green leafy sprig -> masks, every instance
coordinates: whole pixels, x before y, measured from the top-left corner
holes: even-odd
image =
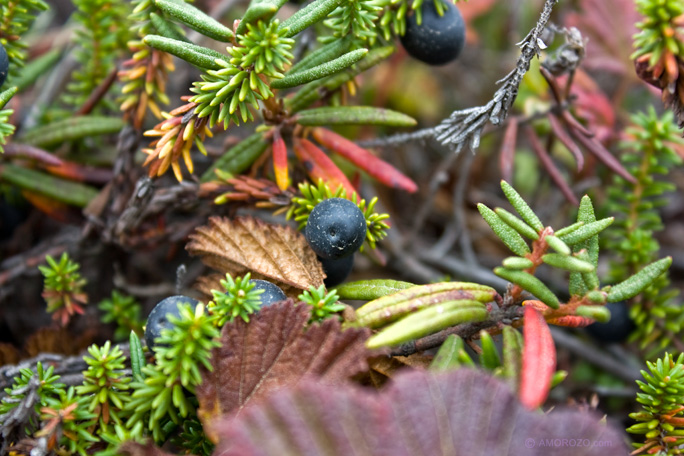
[[[17,87],[13,87],[0,93],[0,153],[4,153],[3,147],[6,143],[8,137],[14,134],[15,126],[9,123],[9,118],[13,113],[13,109],[2,109],[17,92],[18,91]]]
[[[134,297],[124,295],[115,290],[111,293],[111,297],[101,301],[98,305],[99,310],[104,313],[101,317],[101,321],[106,324],[113,323],[117,324],[114,336],[115,340],[125,340],[129,335],[130,331],[134,331],[138,334],[142,334],[143,322],[141,318],[141,307]]]
[[[375,24],[378,20],[380,12],[382,8],[378,6],[376,0],[344,0],[342,4],[333,11],[324,23],[333,30],[332,36],[321,37],[321,42],[328,43],[347,36],[352,36],[358,42],[368,42],[372,45],[375,41],[377,36],[377,29]]]
[[[189,100],[197,105],[194,111],[200,118],[210,116],[210,126],[222,122],[226,130],[231,120],[236,124],[254,119],[248,106],[259,109],[258,100],[265,100],[274,96],[267,83],[261,79],[260,74],[269,78],[282,78],[285,66],[289,64],[293,56],[289,51],[295,41],[286,37],[287,29],[279,28],[279,22],[275,20],[269,23],[260,20],[256,25],[247,24],[248,32],[244,35],[237,35],[238,46],[228,47],[227,51],[231,57],[229,61],[216,59],[216,63],[223,68],[216,70],[208,70],[202,77],[203,81],[195,83],[191,91],[196,94]]]
[[[126,403],[130,400],[129,385],[131,378],[126,376],[121,372],[125,367],[125,357],[119,346],[111,347],[111,342],[107,341],[102,347],[93,344],[88,350],[89,356],[83,357],[89,367],[84,373],[84,384],[76,388],[76,392],[83,398],[89,400],[87,410],[95,415],[102,430],[107,429],[109,424],[121,424],[123,419],[122,412]]]
[[[638,13],[644,16],[644,20],[636,25],[640,32],[635,35],[634,42],[635,51],[632,56],[633,60],[645,55],[649,55],[649,66],[653,66],[667,53],[675,56],[684,57],[684,37],[681,32],[681,25],[675,25],[684,13],[684,4],[677,0],[635,0]]]
[[[54,435],[58,440],[60,447],[56,453],[66,450],[70,454],[89,455],[88,451],[92,444],[100,440],[91,433],[90,428],[96,423],[96,415],[88,410],[86,398],[77,396],[74,387],[70,387],[67,391],[59,390],[59,397],[51,397],[47,398],[45,406],[41,408],[41,418],[43,426],[36,436],[41,437],[47,437],[50,441]]]
[[[652,107],[647,113],[640,113],[632,117],[633,126],[626,131],[630,139],[622,144],[626,152],[620,155],[624,166],[635,179],[633,184],[617,176],[608,191],[609,198],[605,209],[617,214],[615,225],[606,231],[606,247],[620,258],[610,264],[609,277],[610,281],[621,281],[657,258],[660,247],[653,233],[663,229],[659,208],[667,204],[666,193],[675,190],[675,186],[658,176],[666,176],[674,167],[682,165],[682,160],[673,147],[684,144],[675,125],[672,113],[668,112],[659,117]],[[679,303],[675,302],[677,291],[670,288],[667,273],[655,279],[642,295],[631,302],[630,315],[637,324],[631,339],[639,341],[642,348],[653,346],[656,351],[668,347],[673,338],[677,338],[684,327],[684,314]]]
[[[680,453],[680,448],[684,441],[684,353],[677,358],[667,353],[655,362],[647,362],[648,371],[641,370],[644,381],[636,380],[641,392],[637,394],[637,400],[642,406],[642,411],[630,414],[630,418],[639,422],[628,428],[627,432],[644,436],[646,441],[632,443],[633,447],[638,450],[634,454],[642,453],[674,455]]]
[[[299,295],[298,299],[312,307],[312,312],[309,324],[322,321],[345,309],[344,305],[339,303],[339,297],[335,289],[326,292],[325,286],[322,285],[317,288],[313,287]]]
[[[59,321],[64,327],[75,313],[83,314],[82,305],[87,304],[87,296],[83,290],[87,282],[79,273],[80,265],[70,259],[68,254],[64,251],[58,263],[50,255],[46,256],[47,266],[38,266],[44,277],[44,290],[42,295],[47,303],[47,311],[53,314],[53,318]]]
[[[521,218],[501,208],[493,210],[482,204],[477,205],[480,213],[496,234],[516,256],[504,260],[502,266],[495,269],[495,274],[515,284],[510,293],[513,302],[519,301],[523,290],[535,295],[543,304],[540,308],[548,321],[566,325],[581,324],[581,317],[602,321],[609,319],[607,309],[602,305],[608,302],[617,302],[636,296],[668,269],[672,261],[670,257],[653,262],[618,284],[601,288],[596,270],[599,251],[598,234],[612,224],[613,218],[596,220],[592,203],[587,195],[582,199],[576,223],[558,230],[545,226],[523,199],[508,183],[502,181],[501,186],[508,200]],[[559,298],[540,280],[535,275],[536,269],[543,264],[570,272],[569,294],[571,299],[562,306]],[[525,238],[532,240],[531,249]],[[575,316],[580,318],[564,319],[569,316]]]
[[[35,19],[40,12],[48,9],[48,4],[41,0],[16,0],[14,1],[3,1],[0,5],[0,44],[4,46],[9,58],[10,66],[10,79],[5,83],[12,84],[12,79],[18,76],[19,70],[24,64],[27,54],[26,49],[27,45],[20,39],[31,27]]]
[[[232,322],[235,318],[240,317],[246,322],[249,322],[249,315],[259,310],[261,303],[260,295],[265,291],[261,289],[255,290],[255,283],[250,283],[251,274],[247,272],[246,276],[233,278],[230,274],[226,274],[226,279],[219,281],[226,291],[212,290],[213,300],[207,304],[207,308],[215,318],[215,326],[221,327],[228,322]]]
[[[327,184],[320,180],[316,185],[304,182],[298,185],[301,196],[294,196],[291,200],[292,203],[287,212],[287,219],[293,219],[299,223],[299,230],[303,229],[306,225],[310,213],[316,205],[326,199],[333,198],[344,198],[349,199],[356,204],[363,213],[367,223],[366,241],[371,248],[375,248],[377,241],[381,240],[387,235],[386,230],[390,228],[386,221],[390,216],[385,213],[377,213],[373,211],[378,200],[376,196],[367,203],[365,199],[359,199],[357,194],[355,193],[349,198],[344,188],[340,186],[333,192]]]

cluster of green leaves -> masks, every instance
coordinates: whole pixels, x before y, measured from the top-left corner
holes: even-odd
[[[340,186],[333,192],[327,184],[320,179],[316,185],[304,182],[298,185],[301,196],[296,196],[292,197],[290,206],[288,209],[286,217],[298,222],[300,231],[305,227],[309,216],[314,207],[325,199],[333,198],[344,198],[349,199],[357,205],[364,215],[367,225],[366,238],[366,242],[371,248],[375,248],[377,241],[381,240],[387,235],[386,230],[390,228],[386,221],[389,217],[389,214],[383,213],[375,213],[374,209],[378,199],[377,197],[372,198],[368,204],[365,199],[359,199],[358,195],[354,192],[349,198],[344,187]]]
[[[316,288],[312,287],[298,296],[299,300],[311,306],[311,317],[308,323],[320,322],[345,309],[344,305],[339,303],[339,297],[335,289],[326,291],[324,284]]]
[[[625,300],[638,294],[669,268],[672,259],[668,257],[650,264],[635,274],[617,284],[601,288],[596,270],[599,253],[599,233],[612,224],[613,218],[596,219],[591,200],[586,195],[581,202],[576,223],[558,230],[546,227],[518,193],[503,180],[501,186],[508,200],[521,218],[501,208],[492,210],[482,204],[477,205],[480,213],[496,234],[516,256],[508,258],[494,272],[499,276],[515,284],[534,295],[550,308],[558,309],[561,301],[543,282],[534,276],[537,267],[543,264],[571,272],[568,293],[577,306],[575,315],[587,317],[602,321],[609,317],[603,304]],[[524,237],[533,241],[531,250]]]
[[[653,362],[647,362],[648,371],[641,370],[644,381],[636,380],[641,392],[637,394],[637,400],[642,406],[642,411],[630,414],[630,417],[639,422],[626,430],[631,433],[638,434],[645,436],[645,441],[633,443],[637,453],[641,453],[670,455],[681,454],[680,448],[684,441],[684,371],[684,354],[680,354],[677,358],[667,353],[663,357]]]
[[[189,100],[198,104],[195,111],[200,118],[210,116],[210,126],[221,121],[226,129],[231,121],[236,124],[254,119],[248,104],[258,111],[259,107],[258,100],[265,100],[274,96],[268,85],[258,76],[262,75],[271,78],[282,78],[284,69],[291,61],[293,56],[289,51],[294,43],[293,39],[287,37],[287,28],[279,28],[279,20],[274,20],[269,23],[260,20],[255,25],[247,24],[247,34],[237,36],[238,46],[227,47],[227,52],[233,57],[228,61],[216,58],[215,62],[220,66],[220,70],[208,70],[202,77],[203,81],[195,83],[192,91],[197,94]]]
[[[76,58],[80,66],[72,75],[72,82],[67,85],[67,90],[62,99],[67,105],[77,108],[81,107],[96,89],[115,68],[116,61],[122,54],[130,37],[130,33],[128,20],[130,4],[121,0],[74,0],[75,11],[74,18],[80,25],[75,32],[74,40],[79,47],[76,53]],[[109,104],[108,108],[114,108],[112,101],[105,99]]]
[[[684,4],[678,0],[636,0],[637,12],[645,18],[637,26],[641,31],[635,35],[634,40],[635,51],[631,58],[649,55],[649,66],[653,66],[662,58],[665,53],[669,53],[675,56],[684,56],[684,42],[680,34],[676,33],[676,22],[684,13]]]
[[[53,314],[54,318],[61,321],[64,326],[75,313],[83,314],[82,305],[87,303],[87,297],[83,290],[87,282],[79,273],[80,265],[76,262],[70,259],[68,253],[64,252],[60,258],[59,262],[55,261],[50,255],[46,256],[47,266],[40,265],[39,268],[44,277],[44,287],[43,296],[47,303],[47,311]]]
[[[663,179],[674,166],[682,165],[682,160],[672,147],[684,143],[679,136],[672,113],[668,112],[659,117],[652,107],[647,113],[640,113],[632,117],[633,126],[627,130],[630,139],[622,144],[625,152],[620,156],[624,166],[635,179],[633,184],[617,176],[609,189],[609,199],[606,205],[607,211],[617,214],[615,223],[606,233],[606,247],[619,258],[611,263],[609,279],[614,282],[623,280],[657,258],[660,248],[654,234],[663,229],[659,209],[667,204],[667,193],[675,190],[674,184]],[[668,274],[662,274],[637,298],[631,302],[630,315],[637,324],[631,340],[639,340],[642,349],[653,345],[655,350],[661,350],[669,346],[673,337],[678,337],[684,327],[684,314],[679,303],[675,302],[677,291],[669,288]]]
[[[12,78],[17,76],[27,56],[26,49],[26,44],[20,39],[31,27],[35,19],[40,12],[48,9],[48,4],[41,0],[15,0],[13,1],[3,1],[0,5],[0,44],[5,47],[10,61],[10,79],[5,83],[12,84]]]
[[[231,322],[238,317],[242,318],[245,322],[249,322],[249,315],[257,311],[261,305],[261,300],[260,296],[264,291],[263,289],[255,290],[255,284],[250,282],[251,274],[247,273],[245,276],[234,279],[230,274],[226,274],[226,279],[219,281],[226,291],[212,290],[213,300],[206,305],[208,309],[214,317],[215,325],[220,328],[227,322]]]
[[[3,145],[5,145],[8,137],[12,135],[15,130],[15,126],[9,123],[9,119],[13,112],[13,109],[3,109],[12,97],[17,92],[17,88],[13,87],[0,93],[0,153],[4,153]]]
[[[138,335],[142,334],[143,322],[141,315],[142,310],[140,304],[131,296],[124,295],[115,290],[111,293],[111,297],[101,301],[98,305],[99,310],[103,312],[101,319],[102,322],[107,324],[112,323],[116,323],[116,329],[114,335],[114,340],[125,340],[132,330]]]
[[[43,369],[42,363],[38,363],[35,371],[27,368],[22,370],[11,388],[6,389],[7,396],[0,404],[0,425],[6,428],[13,425],[19,436],[27,436],[43,437],[50,441],[54,440],[55,444],[73,454],[86,455],[89,447],[99,440],[91,432],[92,427],[96,422],[96,415],[87,409],[91,396],[77,394],[75,387],[66,388],[64,384],[58,383],[59,375],[55,375],[53,366]],[[3,443],[9,451],[17,441],[9,440]]]
[[[118,434],[140,438],[150,433],[155,441],[161,442],[182,423],[183,419],[194,416],[196,406],[195,389],[201,382],[200,366],[212,370],[209,361],[212,349],[219,346],[218,340],[219,332],[213,321],[214,317],[208,314],[203,304],[199,303],[193,308],[191,304],[179,304],[180,317],[168,316],[172,327],[163,329],[154,347],[155,363],[145,365],[140,343],[135,334],[131,335],[131,347],[134,380],[131,384],[131,399],[124,408],[131,414],[125,425],[125,430],[118,431]]]

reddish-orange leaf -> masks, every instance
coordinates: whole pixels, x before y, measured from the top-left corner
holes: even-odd
[[[548,323],[558,326],[569,327],[574,328],[581,327],[585,327],[590,325],[596,322],[593,318],[586,317],[575,315],[568,315],[563,317],[553,318],[548,320]]]
[[[79,164],[74,162],[62,161],[64,162],[57,166],[47,166],[45,169],[52,174],[72,180],[80,182],[84,182],[96,184],[106,184],[112,179],[113,175],[112,171],[109,169],[101,168]]]
[[[418,188],[416,183],[402,173],[393,166],[377,157],[367,150],[358,146],[351,141],[331,131],[321,127],[313,128],[312,135],[318,142],[332,150],[351,162],[385,185],[410,192],[415,192]]]
[[[553,375],[556,367],[556,352],[550,330],[542,314],[531,306],[524,306],[524,324],[523,331],[524,343],[520,389],[520,401],[527,407],[531,409],[537,408],[543,404],[549,392]]]
[[[516,141],[517,143],[518,122],[516,116],[511,116],[505,131],[500,152],[500,167],[502,179],[508,182],[512,182],[515,151]]]
[[[285,191],[288,187],[288,173],[287,150],[285,143],[278,129],[274,129],[273,134],[272,150],[274,171],[275,179],[279,189]]]
[[[316,183],[320,178],[333,189],[337,188],[341,185],[346,191],[348,195],[352,195],[356,190],[345,175],[324,152],[309,140],[302,138],[294,138],[294,150],[297,157],[304,165],[310,177]]]

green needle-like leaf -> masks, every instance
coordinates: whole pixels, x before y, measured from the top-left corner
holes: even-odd
[[[525,236],[530,239],[535,240],[539,239],[539,233],[536,231],[526,223],[517,217],[513,214],[501,208],[496,208],[495,212],[502,220],[519,233]]]
[[[220,23],[197,8],[184,2],[178,2],[171,0],[155,0],[155,5],[170,16],[194,30],[210,38],[224,42],[230,42],[234,37],[234,33],[227,27]]]
[[[501,262],[503,266],[508,269],[518,270],[522,270],[530,268],[534,266],[534,262],[528,258],[518,257],[508,257]]]
[[[408,282],[386,279],[372,279],[346,283],[336,288],[340,299],[355,300],[364,300],[369,301],[407,289],[417,285]]]
[[[606,323],[610,321],[611,315],[610,310],[606,307],[601,305],[597,306],[578,306],[576,310],[576,315],[591,318],[601,323]]]
[[[343,0],[317,0],[300,9],[281,24],[280,28],[288,28],[287,37],[292,37],[314,24],[321,21],[343,2]]]
[[[488,369],[493,370],[501,366],[501,359],[492,337],[488,332],[483,330],[484,331],[480,331],[480,336],[482,352],[480,356],[480,361],[482,366]]]
[[[601,232],[613,223],[615,217],[609,217],[594,222],[586,223],[570,232],[562,235],[557,233],[556,234],[562,241],[571,246],[587,240]]]
[[[650,264],[634,275],[619,284],[614,285],[607,290],[607,302],[619,302],[631,298],[635,296],[651,284],[654,280],[667,271],[672,262],[672,257],[667,257]]]
[[[76,182],[63,179],[37,171],[18,166],[10,163],[0,164],[0,180],[3,180],[22,189],[36,192],[61,202],[79,207],[84,207],[98,194],[98,190],[92,187]]]
[[[351,37],[344,37],[346,38],[336,40],[326,45],[321,47],[307,55],[290,68],[287,74],[291,74],[306,70],[335,59],[341,56],[347,52],[352,42]]]
[[[557,252],[563,255],[570,255],[572,252],[570,248],[565,243],[555,236],[551,235],[545,237],[545,240],[550,247]]]
[[[142,369],[145,365],[145,358],[140,339],[133,330],[131,332],[129,338],[130,356],[133,380],[137,382],[143,382],[145,378]]]
[[[161,16],[155,13],[150,13],[150,21],[156,30],[158,34],[164,37],[187,43],[191,43],[182,33],[178,25],[168,21]]]
[[[283,5],[287,3],[287,0],[252,0],[249,5],[238,26],[237,30],[236,30],[239,35],[243,35],[247,30],[247,24],[251,24],[261,20],[268,22]]]
[[[12,87],[0,93],[0,109],[4,108],[4,107],[9,101],[18,91],[18,87]]]
[[[518,212],[525,222],[538,232],[542,231],[544,227],[543,224],[534,212],[515,189],[505,181],[501,180],[501,186],[502,190],[513,207]]]
[[[509,249],[519,256],[523,257],[530,253],[529,247],[527,244],[518,232],[507,224],[493,211],[483,204],[481,203],[477,205],[479,212],[495,233],[506,245]]]
[[[340,107],[325,107],[310,109],[299,113],[296,118],[298,124],[308,126],[331,125],[371,125],[401,127],[408,127],[416,125],[416,121],[412,118],[406,115],[392,110],[365,106],[342,106]]]
[[[289,72],[281,79],[275,80],[271,82],[271,87],[277,89],[289,88],[308,83],[331,75],[339,72],[349,67],[361,59],[368,53],[368,49],[359,49],[343,55],[335,59],[306,70],[302,70],[294,73]]]
[[[556,309],[559,307],[560,301],[551,290],[538,279],[532,275],[526,272],[506,269],[502,267],[498,267],[493,270],[496,275],[517,285],[536,296],[540,300],[550,307]]]
[[[575,272],[584,273],[595,271],[595,266],[588,262],[575,257],[561,254],[546,254],[542,256],[542,260],[547,264],[551,266]]]
[[[151,47],[168,53],[188,62],[201,69],[219,70],[224,67],[216,63],[216,59],[226,59],[228,57],[214,50],[183,41],[178,40],[157,35],[148,35],[143,39],[144,43]]]
[[[201,182],[208,182],[216,178],[215,170],[220,170],[226,173],[236,174],[247,168],[266,148],[268,144],[266,141],[262,132],[256,132],[235,145],[215,161],[211,167],[202,175]]]
[[[76,140],[87,137],[105,134],[117,133],[124,127],[125,123],[120,117],[82,116],[77,116],[43,125],[31,130],[20,137],[21,142],[43,148],[57,145],[64,142]]]
[[[451,370],[460,367],[464,364],[462,361],[464,355],[469,356],[465,352],[463,339],[453,334],[451,334],[445,339],[430,365],[430,370],[439,372]],[[472,360],[468,365],[473,365]]]

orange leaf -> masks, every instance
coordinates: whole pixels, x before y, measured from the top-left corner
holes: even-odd
[[[341,184],[349,196],[357,192],[346,176],[323,151],[310,141],[303,138],[302,139],[294,138],[294,150],[297,157],[304,165],[308,174],[315,183],[321,179],[333,189],[337,189]]]
[[[358,146],[351,141],[331,131],[324,128],[319,127],[313,129],[312,134],[315,139],[323,145],[336,152],[357,166],[382,183],[393,188],[402,189],[412,193],[418,190],[416,183],[402,173],[393,166],[377,157],[367,150]]]
[[[523,331],[524,343],[520,389],[520,401],[527,407],[531,409],[537,408],[543,404],[549,392],[553,375],[556,367],[556,352],[550,330],[542,314],[531,306],[524,306],[524,324]]]
[[[288,172],[287,151],[285,143],[278,129],[274,129],[273,134],[272,150],[275,179],[280,190],[286,190],[288,187]]]

